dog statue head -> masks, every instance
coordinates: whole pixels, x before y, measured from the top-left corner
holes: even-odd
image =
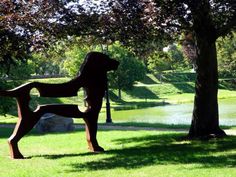
[[[80,69],[80,72],[86,72],[90,73],[101,72],[107,72],[112,70],[116,70],[118,68],[119,62],[115,60],[110,58],[108,55],[98,52],[91,52],[87,54],[83,63]]]
[[[82,77],[85,82],[85,86],[89,84],[89,85],[93,85],[96,84],[101,85],[106,84],[107,80],[107,72],[112,70],[116,70],[118,68],[119,62],[115,60],[110,58],[108,55],[98,52],[91,52],[87,54],[83,63],[80,69],[79,76]]]

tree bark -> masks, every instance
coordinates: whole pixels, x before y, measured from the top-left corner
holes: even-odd
[[[219,127],[218,101],[217,95],[218,97],[218,71],[216,49],[215,40],[210,40],[208,34],[212,32],[206,29],[206,33],[202,33],[196,34],[197,48],[198,46],[197,53],[197,62],[196,60],[197,68],[197,76],[195,84],[195,93],[194,106],[191,126],[189,132],[189,138],[196,138],[217,137],[221,137],[226,135],[224,131]]]
[[[120,101],[122,99],[121,90],[122,89],[118,88],[118,97]]]

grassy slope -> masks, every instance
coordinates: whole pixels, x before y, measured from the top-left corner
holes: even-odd
[[[87,151],[84,132],[80,131],[63,134],[57,133],[49,134],[41,136],[36,133],[32,133],[28,136],[22,139],[20,146],[23,154],[31,158],[24,160],[10,160],[8,156],[8,148],[6,140],[10,133],[10,129],[1,129],[0,148],[0,177],[23,177],[28,176],[32,177],[63,176],[69,177],[80,176],[92,176],[96,177],[101,176],[120,177],[133,176],[137,177],[161,176],[171,176],[180,177],[184,176],[193,177],[200,176],[213,177],[236,176],[236,137],[234,136],[219,140],[212,140],[207,142],[191,141],[186,141],[182,140],[183,133],[169,132],[147,131],[99,131],[98,135],[100,144],[108,151],[106,153],[98,154],[92,154]]]
[[[153,106],[157,105],[177,103],[192,102],[194,98],[194,76],[192,73],[188,74],[184,73],[176,74],[178,73],[168,73],[164,75],[163,74],[162,83],[161,83],[159,78],[149,74],[147,76],[142,82],[138,82],[132,91],[122,92],[122,100],[118,100],[117,95],[117,90],[113,90],[110,92],[111,104],[112,109],[118,110],[123,109],[141,108]],[[31,94],[33,98],[31,105],[32,109],[35,109],[37,104],[60,103],[74,104],[78,104],[81,110],[83,108],[83,91],[79,91],[77,97],[61,98],[41,98],[37,97],[37,90],[32,90]],[[236,97],[236,90],[235,86],[230,85],[230,83],[221,81],[219,91],[219,99],[227,98],[232,97]],[[15,122],[17,114],[16,111],[16,107],[13,107],[12,112],[5,117],[0,116],[0,122]],[[52,78],[48,79],[39,79],[38,81],[42,82],[53,83],[62,83],[69,80],[69,78]],[[105,113],[105,109],[102,109],[101,113],[104,114]],[[183,82],[187,80],[189,82]]]
[[[178,79],[177,73],[168,74],[164,75],[162,81],[165,81],[161,83],[159,79],[153,75],[148,74],[145,79],[141,82],[136,83],[135,87],[130,91],[122,92],[122,100],[118,100],[117,94],[117,90],[111,90],[110,95],[111,99],[111,103],[113,106],[124,105],[140,104],[145,107],[146,103],[148,107],[150,103],[159,103],[164,101],[169,103],[173,103],[192,102],[194,97],[194,81],[192,73],[184,74],[180,72],[179,80],[177,83],[177,77]],[[32,90],[31,95],[35,96],[33,102],[46,103],[54,103],[52,102],[61,103],[75,103],[83,106],[83,92],[81,89],[78,93],[78,97],[62,98],[53,98],[55,99],[41,98],[41,99],[36,97],[37,93],[37,90]],[[236,86],[231,85],[226,82],[220,82],[219,91],[219,99],[231,97],[236,97]],[[69,78],[52,78],[48,79],[33,79],[40,82],[53,83],[61,83],[65,82],[69,80]],[[34,103],[31,104],[34,106]]]
[[[192,77],[182,76],[184,78],[179,78],[178,82],[176,77],[177,73],[172,73],[172,75],[168,75],[168,79],[162,81],[166,81],[161,83],[160,82],[154,75],[148,74],[146,78],[141,82],[138,82],[132,91],[124,92],[123,97],[125,101],[134,101],[132,100],[141,101],[163,101],[163,100],[167,102],[173,103],[192,102],[194,98],[194,91],[195,93],[194,86],[195,88],[194,80]],[[236,85],[224,81],[220,81],[219,88],[219,93],[218,98],[220,99],[232,97],[236,97]],[[186,80],[188,81],[183,81]]]

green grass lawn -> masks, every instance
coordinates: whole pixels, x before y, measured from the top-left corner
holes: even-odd
[[[180,82],[176,82],[176,73],[172,73],[169,77],[167,81],[162,83],[154,75],[148,74],[145,79],[141,82],[136,83],[135,87],[130,91],[122,92],[122,100],[118,100],[117,94],[117,90],[110,90],[111,105],[112,109],[124,109],[143,108],[153,106],[157,106],[163,104],[176,104],[188,102],[193,102],[194,98],[194,83],[192,80],[192,75],[188,76],[188,74],[180,73],[180,78]],[[31,104],[32,109],[35,109],[37,104],[63,103],[68,104],[77,104],[81,107],[84,103],[83,102],[84,94],[82,90],[78,91],[78,96],[65,98],[43,98],[37,97],[38,93],[36,89],[33,89],[31,92],[32,99]],[[218,99],[222,99],[236,97],[236,86],[231,85],[225,81],[221,81],[219,89]],[[36,81],[48,83],[62,83],[71,79],[69,78],[48,78],[44,79],[33,79],[25,82]],[[15,107],[13,107],[11,113],[12,115],[16,115]],[[184,83],[182,78],[188,81],[185,82]]]
[[[8,155],[8,147],[6,141],[12,130],[4,128],[0,130],[0,177],[80,177],[98,177],[96,176],[123,177],[131,176],[138,177],[140,176],[145,177],[155,176],[166,177],[189,177],[193,176],[206,177],[231,177],[236,176],[236,136],[230,136],[224,139],[205,141],[186,141],[182,139],[184,134],[170,131],[166,132],[154,131],[133,131],[101,130],[97,133],[100,144],[108,151],[100,154],[93,154],[88,152],[86,144],[84,131],[76,131],[69,133],[56,133],[40,135],[34,132],[23,138],[20,143],[20,147],[23,154],[29,158],[24,160],[11,160]]]

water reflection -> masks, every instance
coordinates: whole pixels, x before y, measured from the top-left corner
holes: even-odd
[[[185,124],[189,125],[191,122],[192,113],[193,107],[193,103],[186,103],[184,104],[170,105],[154,107],[150,108],[133,110],[125,111],[117,111],[113,112],[112,116],[115,122],[116,121],[125,121],[153,123],[174,124]],[[229,98],[231,99],[227,99],[219,100],[219,109],[220,121],[220,125],[236,125],[236,98]]]

